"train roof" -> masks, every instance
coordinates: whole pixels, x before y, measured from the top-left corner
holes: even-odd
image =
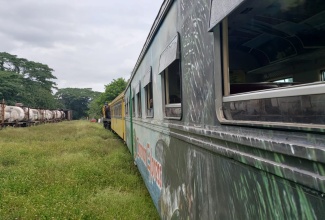
[[[149,47],[155,35],[159,29],[160,25],[164,19],[170,7],[174,1],[175,0],[164,0],[156,17],[151,28],[144,45],[139,56],[135,65],[132,71],[131,76],[128,82],[126,89],[129,87],[132,80],[135,74]]]

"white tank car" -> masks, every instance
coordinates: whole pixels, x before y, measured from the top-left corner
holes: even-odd
[[[61,119],[62,117],[62,112],[58,110],[54,110],[52,111],[53,113],[53,118],[56,119]]]
[[[64,111],[60,111],[61,113],[61,119],[65,119],[65,112]]]
[[[44,115],[46,120],[51,120],[53,118],[53,114],[52,111],[48,110],[45,110],[45,115]]]
[[[29,115],[28,119],[27,117],[26,120],[29,119],[29,121],[33,121],[31,122],[38,121],[40,118],[40,112],[36,109],[34,109],[26,107],[25,106],[24,110],[26,117]]]
[[[24,110],[20,107],[14,106],[5,106],[5,108],[4,121],[9,122],[13,122],[18,121],[16,122],[23,121],[25,118],[25,114]]]

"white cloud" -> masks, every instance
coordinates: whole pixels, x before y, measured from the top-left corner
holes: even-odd
[[[91,88],[95,91],[104,91],[104,85],[119,77],[128,78],[138,57],[163,0],[131,0],[121,1],[99,0],[69,0],[44,1],[36,0],[17,0],[13,1],[6,1],[6,4],[1,4],[0,13],[0,52],[7,52],[32,61],[44,63],[55,70],[54,74],[57,78],[58,88],[72,87]]]

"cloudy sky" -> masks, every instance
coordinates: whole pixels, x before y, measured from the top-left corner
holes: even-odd
[[[0,0],[0,52],[7,52],[18,57],[45,64],[55,70],[54,75],[58,78],[56,81],[59,88],[73,87],[84,88],[91,88],[95,91],[104,92],[104,85],[108,84],[114,79],[121,77],[128,79],[133,68],[163,0],[127,0],[121,1],[101,0]]]

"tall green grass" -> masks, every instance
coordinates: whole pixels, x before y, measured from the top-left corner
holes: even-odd
[[[0,131],[0,219],[159,219],[158,215],[139,173],[133,163],[132,157],[123,143],[117,136],[106,130],[99,124],[86,121],[74,121],[52,124],[48,124],[26,128],[7,128]]]

